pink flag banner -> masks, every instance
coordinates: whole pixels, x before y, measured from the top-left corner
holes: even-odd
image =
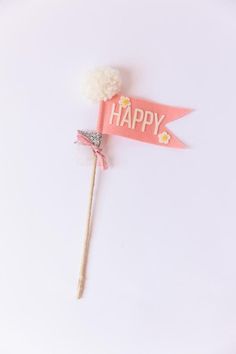
[[[129,97],[122,95],[116,95],[111,99],[100,103],[99,117],[98,120],[97,131],[102,134],[117,135],[132,139],[138,140],[144,142],[167,147],[178,148],[186,148],[187,146],[170,131],[166,126],[168,124],[184,116],[192,111],[192,109],[176,107],[160,104],[137,98]]]

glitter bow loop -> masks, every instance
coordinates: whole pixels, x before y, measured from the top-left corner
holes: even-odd
[[[102,170],[104,170],[108,168],[108,164],[105,156],[102,152],[102,149],[100,148],[101,138],[101,134],[97,133],[93,133],[78,131],[77,134],[77,142],[81,143],[81,144],[89,146],[92,150],[97,159],[97,162],[99,166]]]

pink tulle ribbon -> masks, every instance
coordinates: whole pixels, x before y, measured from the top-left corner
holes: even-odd
[[[99,167],[103,170],[107,169],[108,168],[108,164],[105,156],[102,152],[102,149],[98,147],[90,141],[91,140],[79,132],[77,132],[77,142],[81,143],[81,144],[89,146],[92,150],[94,154],[97,158],[97,162]]]

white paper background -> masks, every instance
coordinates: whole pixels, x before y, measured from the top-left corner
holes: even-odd
[[[54,0],[28,1],[0,0],[0,149],[1,163],[0,186],[0,246],[0,353],[10,354],[234,354],[236,350],[236,294],[235,157],[236,141],[235,137],[236,27],[236,5],[234,1],[141,0],[59,1]],[[192,147],[187,151],[175,151],[116,137],[109,138],[106,148],[112,162],[112,168],[98,176],[94,225],[85,298],[80,303],[76,299],[76,286],[87,202],[91,166],[80,166],[77,147],[73,143],[77,128],[95,128],[98,107],[85,101],[79,94],[79,84],[82,76],[88,69],[100,65],[112,65],[121,69],[126,93],[168,104],[196,108],[195,112],[171,125],[170,129]]]

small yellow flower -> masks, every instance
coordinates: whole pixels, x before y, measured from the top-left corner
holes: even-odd
[[[131,105],[130,99],[129,97],[121,96],[119,100],[119,104],[123,107],[121,108],[125,108]]]
[[[159,143],[166,144],[166,146],[169,142],[171,137],[170,136],[166,131],[164,131],[160,134],[158,134],[158,137]]]

